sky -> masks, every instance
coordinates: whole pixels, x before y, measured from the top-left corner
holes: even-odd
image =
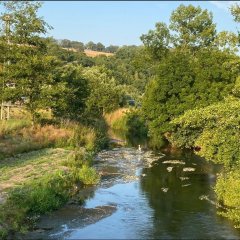
[[[44,17],[45,21],[51,25],[54,29],[49,32],[49,36],[52,36],[57,39],[66,39],[80,41],[86,43],[90,41],[103,43],[106,46],[111,45],[141,45],[140,37],[142,34],[147,33],[150,29],[154,29],[156,21],[157,23],[162,21],[168,24],[171,13],[174,10],[182,3],[186,5],[191,4],[207,9],[213,13],[214,22],[217,23],[217,28],[219,31],[226,30],[237,32],[237,25],[233,20],[228,8],[235,1],[131,1],[46,1],[39,11],[39,15]]]

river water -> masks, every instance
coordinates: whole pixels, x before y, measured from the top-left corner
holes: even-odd
[[[240,231],[234,228],[230,221],[217,215],[217,206],[215,202],[214,187],[217,174],[221,168],[202,159],[189,152],[153,152],[148,150],[138,151],[136,146],[128,147],[124,146],[101,152],[96,158],[95,165],[102,175],[101,183],[95,188],[86,189],[78,199],[87,198],[82,207],[72,204],[43,218],[39,226],[50,226],[50,231],[40,231],[30,234],[27,238],[74,239],[181,239],[240,239]]]

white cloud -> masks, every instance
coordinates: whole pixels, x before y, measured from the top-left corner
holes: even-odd
[[[229,11],[229,7],[234,4],[239,2],[237,1],[210,1],[210,3],[221,9],[226,10],[224,11]]]

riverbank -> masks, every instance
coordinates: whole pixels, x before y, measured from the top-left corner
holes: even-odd
[[[210,163],[188,151],[179,151],[162,153],[146,150],[141,152],[135,147],[124,146],[101,151],[96,155],[94,163],[96,168],[101,174],[101,181],[96,187],[85,189],[75,195],[75,201],[68,204],[63,208],[42,217],[38,224],[38,229],[26,235],[24,239],[84,239],[88,238],[97,239],[101,238],[106,239],[112,238],[133,239],[164,239],[169,238],[173,239],[184,238],[194,239],[225,238],[238,239],[240,234],[230,222],[216,214],[217,204],[213,188],[217,174],[220,170],[219,166]],[[79,207],[78,201],[85,203]]]
[[[3,126],[0,127],[2,133],[0,141],[1,146],[1,152],[0,167],[1,171],[0,182],[0,237],[4,238],[16,232],[25,232],[30,229],[33,229],[36,221],[40,215],[58,209],[68,202],[77,192],[85,186],[95,184],[99,181],[100,177],[93,167],[91,167],[93,156],[104,144],[106,138],[99,128],[97,132],[93,127],[84,126],[80,124],[68,122],[57,125],[32,126],[21,122],[22,123],[1,122]]]

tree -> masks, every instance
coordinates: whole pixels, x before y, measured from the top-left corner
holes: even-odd
[[[164,57],[169,50],[171,39],[170,32],[166,24],[164,23],[158,22],[160,23],[156,23],[156,30],[151,30],[147,33],[149,34],[143,34],[140,38],[146,48],[153,57],[154,58],[159,60],[160,59]]]
[[[106,53],[107,52],[112,53],[118,52],[117,51],[119,48],[119,46],[111,45],[105,48]]]
[[[198,7],[180,5],[172,14],[170,20],[170,28],[173,32],[168,38],[172,41],[169,45],[165,45],[165,50],[163,55],[163,45],[159,38],[165,35],[157,29],[143,38],[146,49],[152,51],[151,58],[154,59],[154,75],[153,79],[147,87],[143,99],[143,113],[148,124],[149,129],[149,133],[152,138],[154,143],[159,146],[163,143],[163,134],[172,130],[171,120],[181,115],[187,110],[206,106],[221,100],[230,93],[234,84],[236,78],[239,74],[239,57],[235,55],[236,37],[233,33],[225,32],[216,35],[215,25],[212,21],[212,14]],[[164,25],[165,32],[167,33],[166,25]],[[155,44],[154,40],[160,44]]]
[[[96,45],[96,50],[99,51],[103,52],[105,50],[105,46],[101,43],[99,41]]]
[[[67,39],[64,39],[60,41],[60,46],[62,46],[64,48],[71,48],[72,46],[71,45],[71,41]]]
[[[143,34],[140,39],[141,39],[144,45],[154,59],[159,60],[166,56],[170,49],[177,47],[185,51],[187,50],[193,52],[198,49],[202,47],[209,47],[215,39],[216,33],[216,26],[213,22],[212,13],[208,12],[207,10],[203,10],[199,7],[195,7],[192,5],[184,6],[182,3],[176,10],[172,12],[170,19],[170,25],[168,26],[164,23],[160,22],[156,24],[156,30],[150,30],[147,34]]]
[[[143,99],[142,107],[145,118],[147,120],[151,136],[155,139],[156,144],[161,143],[163,134],[171,130],[171,126],[170,121],[174,118],[184,113],[184,111],[198,107],[203,107],[223,99],[226,96],[231,92],[235,81],[240,72],[239,67],[239,57],[216,49],[202,49],[193,56],[185,52],[180,52],[177,50],[170,52],[167,57],[159,63],[155,77],[147,87]]]
[[[67,64],[57,68],[54,77],[55,84],[54,85],[55,90],[53,95],[52,93],[51,103],[51,107],[53,111],[54,116],[56,117],[74,120],[80,120],[85,110],[86,106],[86,101],[90,93],[88,80],[84,76],[84,71],[83,66],[72,63]]]
[[[14,87],[10,88],[5,86],[3,90],[3,95],[5,100],[18,101],[24,101],[27,110],[31,113],[33,122],[36,122],[37,110],[49,106],[49,96],[52,90],[51,86],[52,82],[52,73],[51,71],[56,62],[54,57],[46,56],[46,41],[40,36],[45,34],[50,27],[42,18],[37,16],[38,9],[42,6],[39,2],[4,2],[5,11],[4,15],[7,14],[11,17],[11,33],[8,37],[9,42],[6,46],[5,42],[1,42],[1,45],[8,47],[8,53],[5,60],[10,64],[5,65],[4,71],[2,73],[4,80],[8,82]]]
[[[238,44],[239,40],[237,35],[235,33],[227,31],[222,31],[217,34],[215,39],[213,43],[213,46],[215,46],[219,49],[228,51],[234,53],[236,53],[238,50]]]
[[[170,19],[170,29],[175,32],[174,41],[175,46],[180,46],[184,48],[188,47],[191,49],[202,47],[206,47],[210,45],[213,41],[215,37],[216,33],[216,26],[213,22],[213,18],[212,14],[206,10],[202,10],[199,6],[195,7],[192,5],[184,6],[182,3],[176,10],[172,12]]]
[[[236,22],[240,22],[240,6],[239,4],[235,4],[231,6],[230,10],[234,18],[234,19]],[[240,32],[238,32],[238,41],[240,45]]]
[[[237,22],[240,22],[240,5],[239,4],[235,4],[231,6],[230,10],[233,16],[234,16],[234,20]]]
[[[86,44],[86,48],[92,50],[96,50],[96,44],[93,42],[91,41]]]
[[[91,91],[89,96],[86,102],[87,108],[88,113],[95,116],[100,116],[100,117],[105,113],[112,111],[118,108],[121,101],[121,94],[122,96],[121,89],[116,84],[115,80],[111,75],[110,71],[103,67],[93,67],[85,70],[84,75],[89,81]]]

